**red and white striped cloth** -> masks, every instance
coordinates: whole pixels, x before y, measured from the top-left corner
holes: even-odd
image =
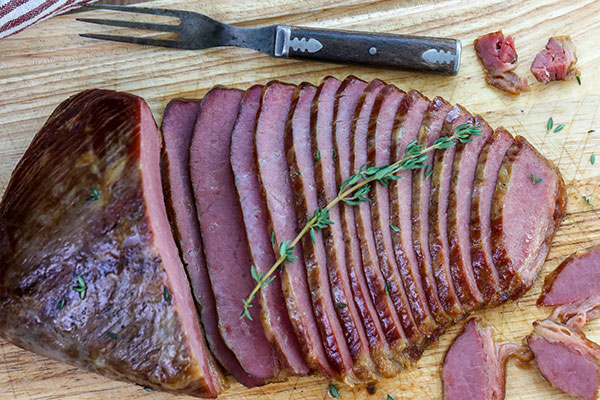
[[[15,34],[36,23],[78,7],[86,3],[90,3],[97,0],[0,0],[0,38]]]

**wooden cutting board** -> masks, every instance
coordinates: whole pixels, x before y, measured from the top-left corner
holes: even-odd
[[[462,69],[457,77],[449,77],[319,63],[278,60],[244,49],[225,48],[200,51],[180,51],[95,41],[79,37],[78,33],[103,31],[107,29],[76,22],[74,14],[57,17],[0,42],[0,192],[4,191],[14,167],[33,137],[56,106],[69,96],[84,89],[97,87],[131,92],[146,98],[159,122],[166,103],[174,97],[200,98],[213,84],[231,85],[241,88],[275,79],[298,83],[304,80],[317,84],[322,77],[331,74],[341,78],[351,73],[367,80],[378,77],[405,89],[416,88],[431,98],[439,94],[452,102],[458,102],[474,113],[479,113],[494,127],[502,125],[515,134],[523,135],[560,168],[567,184],[568,200],[567,214],[553,242],[552,250],[533,289],[519,301],[479,313],[495,326],[497,340],[521,341],[531,330],[531,322],[549,313],[534,306],[544,276],[576,249],[600,243],[600,193],[597,182],[600,171],[600,160],[593,166],[589,160],[594,151],[600,155],[600,63],[598,33],[600,29],[600,2],[593,0],[508,1],[504,0],[450,1],[284,0],[169,0],[152,2],[153,6],[199,11],[226,22],[247,26],[257,26],[276,23],[461,38],[463,45]],[[29,353],[0,340],[0,399],[96,399],[173,398],[169,395],[145,392],[137,386],[117,382]],[[416,367],[393,379],[381,381],[372,396],[364,389],[338,385],[342,399],[385,399],[388,393],[396,399],[436,399],[440,397],[439,369],[445,350],[462,326],[456,326],[448,331],[437,344],[430,347]],[[474,54],[472,42],[477,36],[500,29],[515,36],[520,62],[517,72],[530,80],[531,91],[515,99],[485,86],[481,68]],[[577,48],[582,81],[559,82],[545,86],[536,82],[528,70],[536,53],[543,48],[549,36],[570,34]],[[231,388],[222,395],[221,399],[327,399],[328,381],[319,377],[309,377],[249,390],[231,381]],[[569,397],[545,383],[534,366],[519,366],[510,361],[507,370],[507,399],[565,399]],[[600,319],[586,327],[587,335],[600,341]],[[555,126],[565,125],[562,131],[546,133],[546,124],[551,116]],[[108,13],[87,11],[87,15],[104,16]],[[582,196],[588,196],[591,204],[587,205]]]

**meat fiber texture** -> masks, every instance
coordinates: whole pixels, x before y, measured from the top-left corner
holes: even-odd
[[[539,370],[543,377],[554,386],[572,395],[584,400],[596,400],[598,396],[600,373],[600,346],[586,338],[582,332],[575,328],[569,327],[558,322],[550,320],[534,321],[533,328],[533,333],[527,337],[526,342],[533,353]]]
[[[481,36],[474,41],[474,46],[479,60],[484,68],[485,74],[485,79],[487,84],[500,90],[513,95],[518,95],[524,91],[528,91],[529,87],[526,79],[520,77],[513,71],[516,67],[517,59],[517,54],[515,48],[514,38],[511,36],[504,37],[502,31],[497,31]]]
[[[444,400],[503,400],[505,391],[505,365],[507,359],[518,351],[516,346],[509,344],[497,346],[493,336],[492,328],[483,321],[474,317],[467,322],[463,331],[453,342],[445,355],[442,373]]]
[[[413,364],[425,348],[451,324],[468,316],[472,310],[522,295],[534,283],[565,210],[564,182],[557,169],[524,139],[499,130],[495,135],[482,119],[437,97],[431,101],[415,90],[406,93],[377,79],[369,83],[350,76],[342,82],[328,76],[318,88],[307,83],[298,86],[277,82],[250,88],[246,93],[221,87],[211,90],[203,100],[175,103],[165,119],[164,187],[160,179],[160,137],[145,103],[135,96],[102,91],[84,92],[60,107],[38,135],[14,173],[0,208],[0,304],[7,312],[0,315],[0,335],[18,346],[110,376],[162,390],[214,397],[224,388],[224,381],[208,347],[226,370],[248,387],[317,371],[350,384],[390,377]],[[296,242],[291,256],[253,299],[248,318],[240,319],[243,303],[261,275],[270,270],[286,240],[293,241],[315,210],[334,200],[342,183],[367,163],[384,164],[400,161],[409,142],[432,144],[441,136],[451,136],[463,123],[480,125],[486,134],[468,145],[437,151],[428,158],[426,169],[402,171],[402,179],[389,184],[371,183],[370,202],[338,204],[329,210],[335,228],[326,227]],[[453,253],[462,255],[460,269],[451,269]],[[481,245],[479,254],[466,252],[469,242]],[[460,253],[452,240],[460,224]],[[462,208],[459,215],[448,209],[457,203]],[[531,170],[543,181],[532,182]],[[457,193],[457,183],[469,190]],[[207,348],[200,320],[206,327]],[[173,352],[156,352],[167,345]],[[159,373],[166,364],[169,374]]]
[[[544,49],[537,54],[531,66],[531,71],[537,80],[543,83],[548,83],[552,81],[574,79],[579,73],[575,67],[577,60],[574,44],[568,36],[550,37]]]

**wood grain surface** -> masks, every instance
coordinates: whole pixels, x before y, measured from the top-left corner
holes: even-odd
[[[200,51],[182,51],[103,42],[80,38],[77,33],[105,31],[109,29],[76,22],[73,15],[57,17],[0,42],[0,192],[4,191],[13,169],[34,135],[57,105],[69,96],[84,89],[97,87],[131,92],[146,98],[159,123],[164,106],[174,97],[200,98],[212,85],[221,84],[242,88],[276,79],[299,83],[304,80],[315,83],[328,74],[342,78],[352,73],[366,80],[379,77],[404,89],[416,88],[431,98],[438,95],[480,114],[494,127],[503,125],[513,133],[523,135],[560,168],[567,184],[568,198],[567,214],[553,242],[552,249],[534,288],[519,301],[479,313],[495,326],[497,339],[519,341],[531,331],[531,321],[548,315],[548,311],[534,306],[544,276],[576,249],[600,243],[600,194],[598,181],[600,161],[592,165],[589,157],[595,152],[600,153],[600,58],[598,34],[600,30],[600,2],[593,0],[553,0],[523,1],[511,0],[447,1],[287,0],[165,0],[152,2],[153,6],[199,11],[226,22],[248,27],[277,23],[333,28],[453,37],[463,41],[462,68],[457,77],[451,77],[360,67],[276,59],[244,49],[225,48]],[[24,351],[0,340],[0,399],[167,399],[173,396],[145,392],[136,386],[116,382]],[[396,399],[440,399],[439,367],[446,349],[461,327],[457,326],[448,331],[437,344],[430,347],[416,367],[393,379],[381,381],[372,396],[364,389],[338,385],[342,399],[386,399],[388,392]],[[478,36],[499,29],[515,36],[520,60],[517,72],[530,80],[531,91],[515,98],[503,94],[485,85],[482,71],[473,51],[472,41]],[[575,81],[555,83],[545,86],[536,82],[528,71],[534,56],[545,44],[549,36],[570,34],[577,48],[582,85]],[[221,399],[326,399],[328,382],[320,377],[310,377],[248,390],[233,382]],[[532,365],[519,366],[511,360],[507,369],[507,399],[569,399],[545,382]],[[600,340],[600,319],[584,329],[591,338]],[[549,117],[566,128],[559,132],[545,132]],[[108,16],[107,12],[85,12],[91,16]],[[582,196],[589,196],[591,205],[586,204]]]

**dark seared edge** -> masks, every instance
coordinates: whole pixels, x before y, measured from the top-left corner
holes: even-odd
[[[470,223],[470,248],[473,271],[486,303],[491,304],[503,303],[507,299],[501,294],[508,288],[501,288],[497,270],[492,260],[491,239],[491,222],[490,217],[493,195],[495,190],[499,169],[506,152],[514,140],[511,134],[503,128],[498,128],[490,138],[484,147],[479,157],[473,189]]]
[[[256,126],[254,143],[256,164],[259,172],[259,179],[269,221],[269,231],[273,232],[275,253],[279,255],[279,245],[285,241],[294,239],[298,231],[295,198],[291,185],[284,145],[285,128],[291,106],[295,86],[276,81],[272,81],[264,87]],[[317,324],[313,310],[301,242],[293,250],[294,262],[286,263],[280,274],[282,287],[289,316],[310,368],[322,371],[328,377],[340,376],[329,362]]]
[[[205,331],[206,339],[213,354],[220,364],[240,382],[246,386],[256,386],[264,384],[263,380],[253,378],[244,370],[231,350],[224,342],[219,331],[218,318],[214,295],[206,265],[190,175],[190,149],[194,126],[202,102],[193,100],[176,99],[170,102],[165,109],[162,125],[163,145],[161,158],[163,190],[172,231],[179,249],[179,253],[187,273],[198,308],[200,317]]]
[[[241,103],[240,109],[232,135],[232,140],[230,152],[230,161],[235,180],[235,184],[241,206],[250,254],[254,265],[259,273],[265,274],[275,262],[276,258],[270,238],[267,216],[266,206],[263,200],[253,151],[254,132],[262,91],[262,86],[256,85],[246,91]],[[260,302],[261,319],[266,335],[276,350],[281,364],[290,373],[296,375],[307,375],[309,371],[301,348],[289,318],[281,285],[281,279],[277,273],[270,284],[262,287],[258,294],[258,298]]]
[[[423,342],[434,336],[439,329],[438,325],[430,313],[422,286],[422,280],[418,268],[418,263],[412,243],[412,182],[414,174],[412,170],[405,170],[398,173],[401,179],[390,182],[389,195],[389,212],[388,223],[383,232],[390,235],[389,243],[392,247],[393,255],[400,273],[414,319],[421,336]],[[405,149],[408,144],[417,140],[422,122],[430,103],[422,94],[413,90],[406,94],[399,105],[391,137],[390,152],[390,164],[402,159]]]
[[[335,282],[330,282],[328,274],[327,256],[323,242],[323,231],[314,231],[314,237],[306,234],[302,239],[302,245],[313,307],[321,335],[324,339],[325,350],[331,363],[340,373],[343,380],[347,382],[352,382],[356,380],[353,370],[353,360],[345,340],[343,327],[337,317],[336,308],[332,294]],[[287,123],[284,142],[292,188],[296,196],[296,211],[299,227],[305,226],[309,218],[318,208],[318,198],[316,190],[315,175],[311,145],[311,135],[310,131],[311,109],[317,90],[312,84],[302,83],[296,87],[293,98]]]
[[[384,331],[374,304],[371,298],[367,281],[362,263],[360,243],[357,235],[353,207],[345,204],[340,204],[339,209],[346,264],[356,307],[362,319],[369,346],[371,358],[377,367],[377,372],[384,377],[391,377],[396,374],[397,368],[391,360],[390,348],[387,343]],[[371,90],[376,84],[372,84],[369,88],[367,83],[353,76],[349,76],[342,83],[335,96],[333,131],[334,157],[336,180],[336,188],[340,188],[342,184],[351,174],[351,163],[353,152],[351,145],[352,122],[358,105],[365,89]],[[379,81],[375,81],[379,85],[383,84]]]
[[[390,215],[390,198],[388,188],[380,183],[373,183],[371,188],[370,199],[372,226],[380,269],[386,281],[388,291],[403,326],[404,331],[412,346],[408,351],[413,359],[418,359],[425,337],[419,330],[414,318],[395,257],[391,238]],[[368,155],[369,165],[376,166],[388,165],[390,161],[390,153],[393,131],[397,130],[396,117],[401,103],[405,96],[404,92],[391,85],[389,85],[379,93],[374,105],[369,125],[368,140]]]
[[[550,249],[550,243],[565,214],[566,197],[564,180],[555,165],[545,158],[522,137],[518,136],[513,144],[507,151],[499,171],[497,184],[493,199],[491,216],[493,261],[498,271],[501,284],[509,288],[504,295],[512,299],[518,298],[531,287]],[[543,179],[535,184],[530,176],[533,172],[535,179]],[[511,234],[505,237],[505,231]]]
[[[405,365],[409,363],[406,352],[410,344],[403,329],[402,324],[389,294],[389,287],[386,291],[386,280],[380,268],[375,240],[373,233],[370,204],[363,202],[358,205],[353,206],[357,235],[360,241],[362,262],[371,295],[395,360],[401,365]],[[367,154],[368,143],[367,142],[369,126],[375,101],[380,92],[387,87],[381,81],[375,80],[366,88],[356,110],[351,136],[351,147],[354,152],[351,168],[352,173],[358,172],[359,168],[368,161]]]
[[[219,329],[226,344],[231,349],[246,372],[255,377],[262,379],[272,379],[277,373],[277,363],[273,348],[267,339],[260,320],[260,310],[256,306],[249,311],[253,319],[239,317],[240,299],[248,296],[255,284],[251,274],[251,264],[243,221],[242,213],[236,190],[230,163],[231,136],[244,92],[234,89],[216,87],[207,93],[202,101],[201,108],[196,121],[190,149],[190,173],[208,273],[215,298],[215,302],[219,319]]]
[[[458,295],[460,288],[456,288],[451,276],[448,255],[447,226],[447,205],[451,174],[456,147],[443,150],[436,150],[433,156],[433,166],[431,178],[431,190],[429,202],[429,248],[433,273],[436,280],[439,299],[444,309],[444,314],[437,314],[438,322],[443,325],[447,325],[453,320],[460,318],[464,314]],[[442,127],[440,137],[452,136],[456,126],[468,121],[468,114],[461,106],[456,105],[448,113]]]
[[[139,384],[158,390],[215,398],[224,388],[225,381],[206,346],[190,289],[169,227],[160,180],[160,138],[150,110],[143,100],[133,95],[102,90],[88,90],[69,98],[56,109],[34,139],[13,173],[0,207],[0,336],[25,349],[116,379]],[[85,283],[86,291],[75,291],[73,287],[81,287],[78,277]]]
[[[482,149],[494,130],[480,117],[476,116],[469,119],[472,124],[480,127],[481,131],[480,136],[473,137],[471,142],[457,144],[455,154],[448,197],[448,225],[449,261],[455,282],[459,281],[455,276],[460,276],[461,282],[468,282],[468,286],[473,289],[469,291],[474,302],[473,306],[477,308],[490,302],[493,296],[500,291],[498,284],[493,282],[493,276],[486,276],[481,274],[475,275],[471,260],[470,223],[470,218],[472,206],[473,189],[478,159]],[[461,300],[466,299],[464,295]]]
[[[412,194],[411,218],[413,247],[417,264],[417,269],[413,274],[420,277],[422,283],[416,287],[421,298],[421,303],[426,302],[424,310],[428,311],[435,321],[444,321],[445,312],[438,294],[436,280],[432,267],[432,262],[429,247],[429,201],[431,189],[431,178],[426,175],[433,170],[433,158],[431,154],[426,161],[426,167],[412,173]],[[431,101],[422,121],[417,137],[417,142],[427,147],[431,146],[440,136],[444,121],[452,106],[439,96]],[[394,243],[396,252],[405,251],[407,246],[398,241],[403,238],[399,235],[393,235]],[[391,202],[393,210],[399,208],[400,199],[397,191],[393,189]],[[392,212],[392,222],[394,219],[397,212]],[[398,254],[397,258],[403,255]],[[442,330],[440,326],[440,334]]]
[[[343,234],[340,217],[340,207],[337,205],[329,209],[330,219],[334,224],[321,232],[327,258],[327,268],[334,305],[343,330],[346,341],[354,362],[354,372],[360,380],[372,380],[376,378],[375,366],[370,356],[368,342],[364,328],[352,294],[348,268],[346,264]],[[335,166],[337,155],[334,151],[333,137],[334,111],[336,94],[341,84],[335,77],[326,77],[322,81],[317,90],[310,109],[310,137],[307,142],[311,144],[311,153],[314,166],[314,174],[319,207],[324,207],[337,197],[338,191]],[[297,180],[305,178],[298,175]]]

